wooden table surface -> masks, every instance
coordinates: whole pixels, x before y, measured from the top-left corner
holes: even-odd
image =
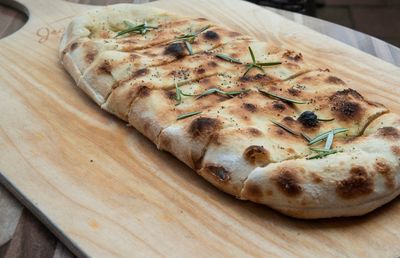
[[[0,257],[74,257],[36,218],[13,197],[4,187],[0,185]],[[288,18],[336,39],[395,65],[400,66],[400,49],[380,40],[356,31],[335,24],[299,14],[274,9],[270,9]],[[0,38],[5,37],[17,30],[22,26],[27,19],[25,15],[3,5],[0,5]],[[130,1],[112,0],[75,0],[71,1],[88,4],[94,3],[98,5],[125,2]],[[147,0],[136,0],[135,3],[148,2]],[[0,3],[9,3],[10,1],[0,0]]]

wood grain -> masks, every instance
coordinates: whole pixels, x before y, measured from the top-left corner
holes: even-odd
[[[0,41],[0,55],[3,59],[0,65],[0,144],[0,177],[11,191],[42,219],[44,223],[78,255],[86,254],[95,257],[124,256],[182,256],[186,257],[199,256],[226,257],[267,256],[322,256],[326,257],[349,256],[384,257],[400,255],[400,249],[398,245],[400,217],[399,199],[366,216],[357,218],[305,221],[287,218],[263,206],[241,201],[219,192],[170,155],[159,151],[147,140],[132,128],[127,127],[119,120],[103,112],[76,87],[57,60],[57,45],[62,31],[75,14],[90,7],[58,1],[40,0],[24,0],[32,16],[22,30]],[[340,43],[256,6],[240,1],[189,1],[179,0],[151,3],[166,9],[195,16],[203,16],[264,40],[271,41],[286,47],[301,50],[307,59],[330,69],[340,76],[358,82],[357,90],[399,112],[400,108],[400,69],[383,61]],[[30,46],[34,51],[27,51],[26,41]]]

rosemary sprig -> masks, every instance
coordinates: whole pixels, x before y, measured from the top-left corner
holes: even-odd
[[[242,64],[242,63],[239,59],[233,58],[227,55],[223,54],[216,54],[215,56],[229,62],[233,63]]]
[[[307,135],[304,133],[302,132],[300,133],[303,138],[308,142],[312,141],[311,140],[311,138]]]
[[[285,125],[273,120],[270,120],[271,122],[281,128],[294,135],[298,136],[300,134],[296,132]]]
[[[202,113],[202,111],[192,111],[194,112],[190,112],[182,114],[177,117],[177,120],[179,120],[187,118],[192,116],[197,115]]]
[[[184,43],[189,52],[190,55],[193,55],[194,54],[193,51],[191,43],[187,41],[184,41]]]
[[[250,70],[254,68],[258,69],[264,73],[265,73],[264,69],[262,68],[265,66],[269,66],[282,64],[281,63],[280,61],[272,62],[268,62],[260,63],[256,61],[254,54],[250,46],[248,47],[252,61],[252,63],[250,63],[246,64],[247,69],[246,70],[242,77],[245,77]]]
[[[326,150],[330,150],[332,146],[333,142],[334,134],[333,135],[333,131],[334,130],[330,131],[326,139],[326,142],[324,148]]]
[[[237,91],[224,91],[217,88],[211,88],[198,95],[197,95],[196,99],[198,99],[205,96],[212,94],[217,93],[228,96],[232,97],[236,95],[238,95],[242,93],[250,91],[250,89],[244,89]]]
[[[180,94],[183,96],[198,96],[198,94],[195,94],[185,93],[181,90],[180,89]]]
[[[333,129],[327,132],[325,132],[315,137],[309,141],[309,145],[312,145],[326,139],[331,132],[335,135],[339,133],[342,133],[347,131],[350,129],[344,128],[335,128],[337,129]]]
[[[300,71],[287,77],[288,78],[283,79],[283,81],[285,81],[293,79],[306,73],[310,72],[310,70],[302,70],[304,71]]]
[[[143,24],[135,25],[128,21],[124,21],[128,28],[118,32],[117,35],[114,36],[114,38],[116,38],[122,35],[129,33],[136,32],[141,34],[145,34],[149,29],[155,29],[159,27],[155,26],[149,26],[146,21]]]
[[[320,121],[324,121],[327,122],[335,120],[335,118],[316,118]]]
[[[327,156],[333,154],[340,152],[342,152],[342,150],[332,149],[331,150],[319,149],[309,148],[313,151],[317,152],[317,154],[313,156],[305,158],[308,160],[315,159],[319,159]]]
[[[277,98],[284,101],[293,103],[298,104],[308,104],[308,101],[302,101],[291,99],[281,96],[275,94],[261,89],[258,89],[259,92],[263,93],[263,94],[268,96],[271,97]]]
[[[179,88],[178,84],[177,84],[175,80],[175,92],[176,90],[175,98],[176,102],[175,106],[179,106],[177,105],[181,104],[182,100],[181,91]]]
[[[175,37],[177,40],[175,42],[179,41],[183,42],[188,50],[190,55],[192,55],[194,54],[191,43],[193,43],[197,36],[201,33],[208,29],[210,26],[209,24],[198,31],[197,32],[189,33],[181,35]]]

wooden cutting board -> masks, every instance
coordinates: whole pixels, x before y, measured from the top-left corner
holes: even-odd
[[[57,51],[60,36],[73,16],[94,7],[52,0],[20,0],[29,12],[29,21],[21,30],[0,41],[0,179],[22,201],[76,254],[97,257],[123,256],[236,257],[256,256],[261,257],[314,256],[335,257],[339,256],[392,257],[400,255],[400,198],[368,215],[357,218],[331,219],[307,221],[285,217],[264,206],[238,200],[217,190],[172,156],[156,149],[154,145],[132,128],[98,108],[74,83],[58,62]],[[168,1],[164,0],[150,4],[178,13],[204,17],[260,39],[301,51],[306,58],[330,69],[341,77],[357,82],[357,89],[372,100],[381,102],[400,114],[400,69],[252,4],[235,0],[184,0]]]

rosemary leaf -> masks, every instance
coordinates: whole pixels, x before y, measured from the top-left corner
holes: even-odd
[[[209,89],[198,95],[197,95],[196,99],[199,99],[200,98],[214,93],[217,92],[218,89],[216,88],[212,88],[210,89]]]
[[[329,150],[318,148],[309,147],[309,149],[315,152],[325,152],[329,151]]]
[[[300,133],[303,138],[308,142],[312,141],[311,140],[311,138],[307,135],[304,133],[302,132]]]
[[[221,93],[228,96],[233,96],[238,95],[242,93],[248,92],[251,90],[249,89],[241,89],[243,90],[236,91],[232,91],[222,92],[221,90],[220,94]]]
[[[175,84],[176,96],[175,94],[176,104],[174,105],[178,106],[177,105],[181,104],[182,100],[181,94],[181,90],[179,88],[177,83],[176,82],[175,80]]]
[[[324,149],[326,150],[330,150],[332,146],[333,142],[334,134],[333,135],[333,131],[334,130],[330,131],[326,139],[326,141]]]
[[[302,75],[306,73],[310,72],[310,70],[303,70],[305,71],[301,71],[294,74],[282,80],[285,81],[290,80]]]
[[[259,91],[260,92],[267,96],[277,98],[284,101],[293,103],[298,104],[308,104],[308,101],[302,101],[291,99],[281,96],[275,94],[261,89],[258,89]]]
[[[272,120],[270,120],[272,123],[280,127],[290,133],[297,136],[300,134],[298,133],[286,126],[276,121]]]
[[[188,50],[190,55],[193,55],[194,54],[193,51],[191,44],[189,41],[184,41],[185,45],[186,46]]]
[[[310,140],[309,145],[312,145],[321,141],[327,138],[330,132],[332,131],[334,135],[348,131],[350,129],[344,128],[338,128],[325,132],[317,136]]]
[[[180,89],[180,94],[183,96],[199,96],[197,94],[193,94],[185,93],[181,90]]]
[[[329,150],[322,150],[310,149],[312,150],[318,153],[319,154],[306,158],[308,160],[315,159],[319,159],[327,156],[333,154],[340,152],[343,152],[340,150],[333,150],[335,149]]]
[[[197,32],[189,33],[181,35],[175,37],[176,39],[185,40],[193,41],[198,35],[206,30],[211,26],[209,25],[208,25],[204,27],[198,31]]]
[[[201,33],[206,30],[211,26],[209,25],[204,27],[198,31],[197,32],[180,35],[175,37],[177,39],[175,42],[179,41],[184,42],[185,45],[188,50],[190,55],[192,55],[194,54],[191,43],[193,43],[196,37]]]
[[[198,31],[196,35],[197,35],[203,32],[212,26],[210,25],[208,25],[204,27]]]
[[[118,32],[114,37],[115,38],[128,33],[136,32],[141,34],[145,34],[148,30],[149,29],[155,29],[159,27],[155,26],[148,26],[146,20],[143,24],[135,25],[128,21],[124,21],[125,24],[128,28]]]
[[[269,66],[281,64],[281,62],[279,61],[271,62],[257,63],[256,60],[255,56],[250,46],[248,48],[251,56],[252,62],[252,63],[245,64],[247,68],[245,72],[242,76],[243,77],[245,77],[250,70],[254,68],[256,68],[263,72],[265,75],[265,72],[263,68],[263,66]]]
[[[253,67],[258,69],[264,74],[265,74],[265,70],[261,67],[263,66],[256,65],[253,65]]]
[[[240,64],[242,64],[242,62],[238,59],[236,59],[224,54],[216,54],[215,56],[229,62]]]
[[[212,94],[217,93],[232,97],[233,96],[238,95],[242,93],[250,91],[250,89],[245,89],[238,91],[224,91],[217,88],[211,88],[198,95],[197,95],[196,99],[198,99],[207,95],[208,95]]]
[[[316,118],[320,121],[324,121],[327,122],[335,120],[335,118]]]
[[[177,120],[179,120],[187,118],[192,116],[197,115],[203,112],[201,111],[192,111],[194,112],[190,112],[182,114],[177,117]]]
[[[242,76],[243,77],[245,77],[249,71],[254,67],[252,66],[247,66],[247,68],[245,72]]]
[[[256,64],[262,67],[266,66],[270,66],[282,64],[282,62],[278,61],[272,61],[274,62],[270,62],[258,63]]]
[[[252,60],[255,65],[256,61],[256,60],[253,52],[250,46],[249,45],[248,49],[250,53],[251,57]]]

